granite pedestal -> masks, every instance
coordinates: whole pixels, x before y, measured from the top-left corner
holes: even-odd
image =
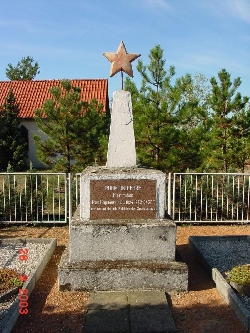
[[[165,174],[160,171],[152,169],[128,168],[87,167],[81,177],[81,203],[71,221],[69,246],[63,255],[58,270],[59,286],[60,290],[98,290],[102,291],[113,290],[144,290],[187,291],[188,274],[186,264],[175,262],[176,225],[170,220],[165,218]]]

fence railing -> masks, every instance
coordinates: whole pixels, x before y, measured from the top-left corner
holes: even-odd
[[[168,210],[175,222],[249,222],[250,187],[250,174],[242,173],[176,173],[169,175],[168,180],[171,184],[168,188]]]
[[[176,223],[201,222],[239,222],[248,223],[250,220],[250,174],[242,173],[175,173],[168,175],[166,184],[167,200],[167,211]],[[80,202],[80,173],[75,174],[55,173],[31,173],[0,173],[0,224],[4,222],[17,223],[66,223],[70,222],[71,217]]]
[[[71,206],[69,196],[70,181],[66,173],[0,173],[0,222],[12,222],[17,223],[36,222],[53,223],[57,222],[66,223],[69,216],[69,206]]]

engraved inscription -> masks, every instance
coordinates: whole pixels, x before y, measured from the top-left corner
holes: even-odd
[[[90,219],[113,219],[126,218],[130,219],[147,218],[156,218],[156,180],[138,179],[140,180],[132,179],[125,179],[121,180],[90,180]]]

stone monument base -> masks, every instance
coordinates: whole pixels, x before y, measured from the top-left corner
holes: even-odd
[[[82,220],[80,217],[80,208],[78,208],[72,219],[70,227],[70,240],[69,247],[63,254],[58,270],[59,290],[111,291],[134,290],[144,290],[187,291],[188,285],[188,270],[186,264],[175,261],[175,249],[176,227],[172,221],[167,219],[136,219]]]
[[[176,225],[170,220],[165,218],[165,174],[158,170],[131,167],[127,168],[87,167],[81,175],[81,202],[70,223],[70,237],[68,249],[63,255],[58,270],[59,288],[71,290],[97,290],[101,291],[124,290],[144,290],[187,291],[188,281],[188,272],[186,264],[175,262]]]
[[[58,271],[59,285],[59,290],[63,291],[66,290],[103,291],[143,290],[162,290],[167,292],[174,291],[187,291],[187,282],[188,276],[187,267],[184,263],[176,262],[148,260],[138,261],[125,260],[109,261],[91,261],[69,262],[69,254],[66,250],[62,257]]]
[[[121,260],[152,260],[175,261],[176,226],[171,220],[165,219],[110,219],[88,220],[83,220],[79,218],[79,207],[71,220],[70,231],[69,256],[69,262],[90,261],[97,261],[108,260],[112,261]]]

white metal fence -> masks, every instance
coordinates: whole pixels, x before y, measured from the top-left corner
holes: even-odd
[[[0,222],[24,223],[28,222],[51,223],[59,222],[66,223],[69,216],[69,179],[65,173],[0,173]]]
[[[174,173],[173,175],[169,174],[168,181],[168,212],[175,222],[242,222],[246,223],[249,222],[250,187],[250,174],[242,173]]]
[[[250,199],[250,174],[216,173],[176,173],[168,175],[166,187],[167,191],[167,211],[176,223],[203,222],[213,222],[217,223],[226,222],[239,222],[248,223],[250,219],[249,215]],[[74,211],[80,202],[80,173],[76,174],[54,173],[31,173],[0,173],[0,223],[68,223]]]

